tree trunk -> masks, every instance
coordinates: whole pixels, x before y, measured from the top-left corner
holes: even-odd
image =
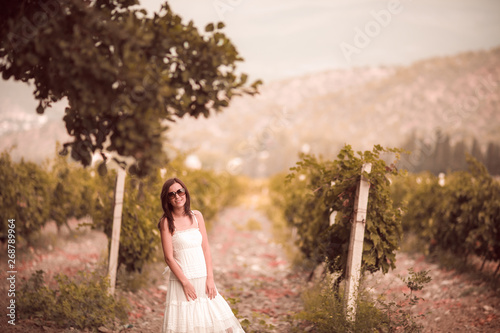
[[[487,260],[485,257],[480,268],[481,273],[483,269],[486,261]]]

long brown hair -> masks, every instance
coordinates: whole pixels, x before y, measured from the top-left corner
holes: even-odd
[[[161,230],[163,227],[162,222],[167,218],[169,231],[172,235],[174,231],[174,219],[172,213],[173,207],[168,197],[168,192],[170,188],[174,183],[178,183],[180,185],[185,189],[186,201],[184,206],[184,210],[185,214],[191,218],[190,202],[190,195],[188,190],[186,186],[180,179],[176,178],[169,178],[163,185],[160,197],[162,206],[164,212],[158,223],[158,228]]]

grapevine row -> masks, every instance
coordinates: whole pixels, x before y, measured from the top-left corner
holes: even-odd
[[[3,152],[0,156],[0,210],[4,217],[0,223],[0,234],[3,239],[7,234],[7,217],[17,221],[16,227],[21,241],[29,244],[47,222],[54,221],[59,229],[71,218],[81,219],[85,217],[91,217],[91,227],[105,232],[109,240],[111,236],[113,217],[113,205],[116,175],[116,171],[98,172],[97,168],[83,168],[69,161],[66,157],[58,156],[42,165],[24,161],[13,162],[8,152]],[[128,271],[140,271],[146,262],[153,261],[160,242],[157,224],[162,212],[159,197],[163,183],[168,177],[179,177],[186,183],[193,194],[191,203],[192,208],[202,211],[209,227],[211,221],[219,210],[233,200],[239,192],[238,181],[228,173],[219,174],[212,171],[187,169],[183,164],[184,156],[180,156],[170,162],[163,171],[158,170],[142,178],[128,175],[126,179],[120,241],[119,265],[124,265]]]
[[[500,183],[489,174],[485,166],[469,155],[467,159],[469,170],[454,172],[440,178],[428,173],[417,174],[395,181],[393,188],[393,198],[408,206],[407,212],[403,219],[403,227],[406,233],[416,234],[426,253],[431,253],[437,250],[447,251],[466,261],[472,254],[482,259],[482,266],[488,261],[497,263],[495,274],[499,272],[500,264]]]

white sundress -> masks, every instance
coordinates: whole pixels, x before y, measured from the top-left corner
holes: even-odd
[[[183,272],[195,288],[197,299],[187,301],[182,285],[175,275],[170,272],[169,280],[166,298],[166,305],[162,329],[162,333],[245,333],[226,301],[218,292],[215,298],[209,299],[206,293],[207,270],[202,245],[202,236],[199,230],[196,218],[193,214],[196,227],[179,231],[175,231],[172,237],[173,251],[174,258],[181,268]],[[169,271],[168,265],[164,272]]]

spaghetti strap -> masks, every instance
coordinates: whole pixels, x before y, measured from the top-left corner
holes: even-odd
[[[194,216],[194,220],[196,223],[196,228],[200,227],[199,226],[196,216],[194,212],[195,211],[191,211],[193,218]]]

